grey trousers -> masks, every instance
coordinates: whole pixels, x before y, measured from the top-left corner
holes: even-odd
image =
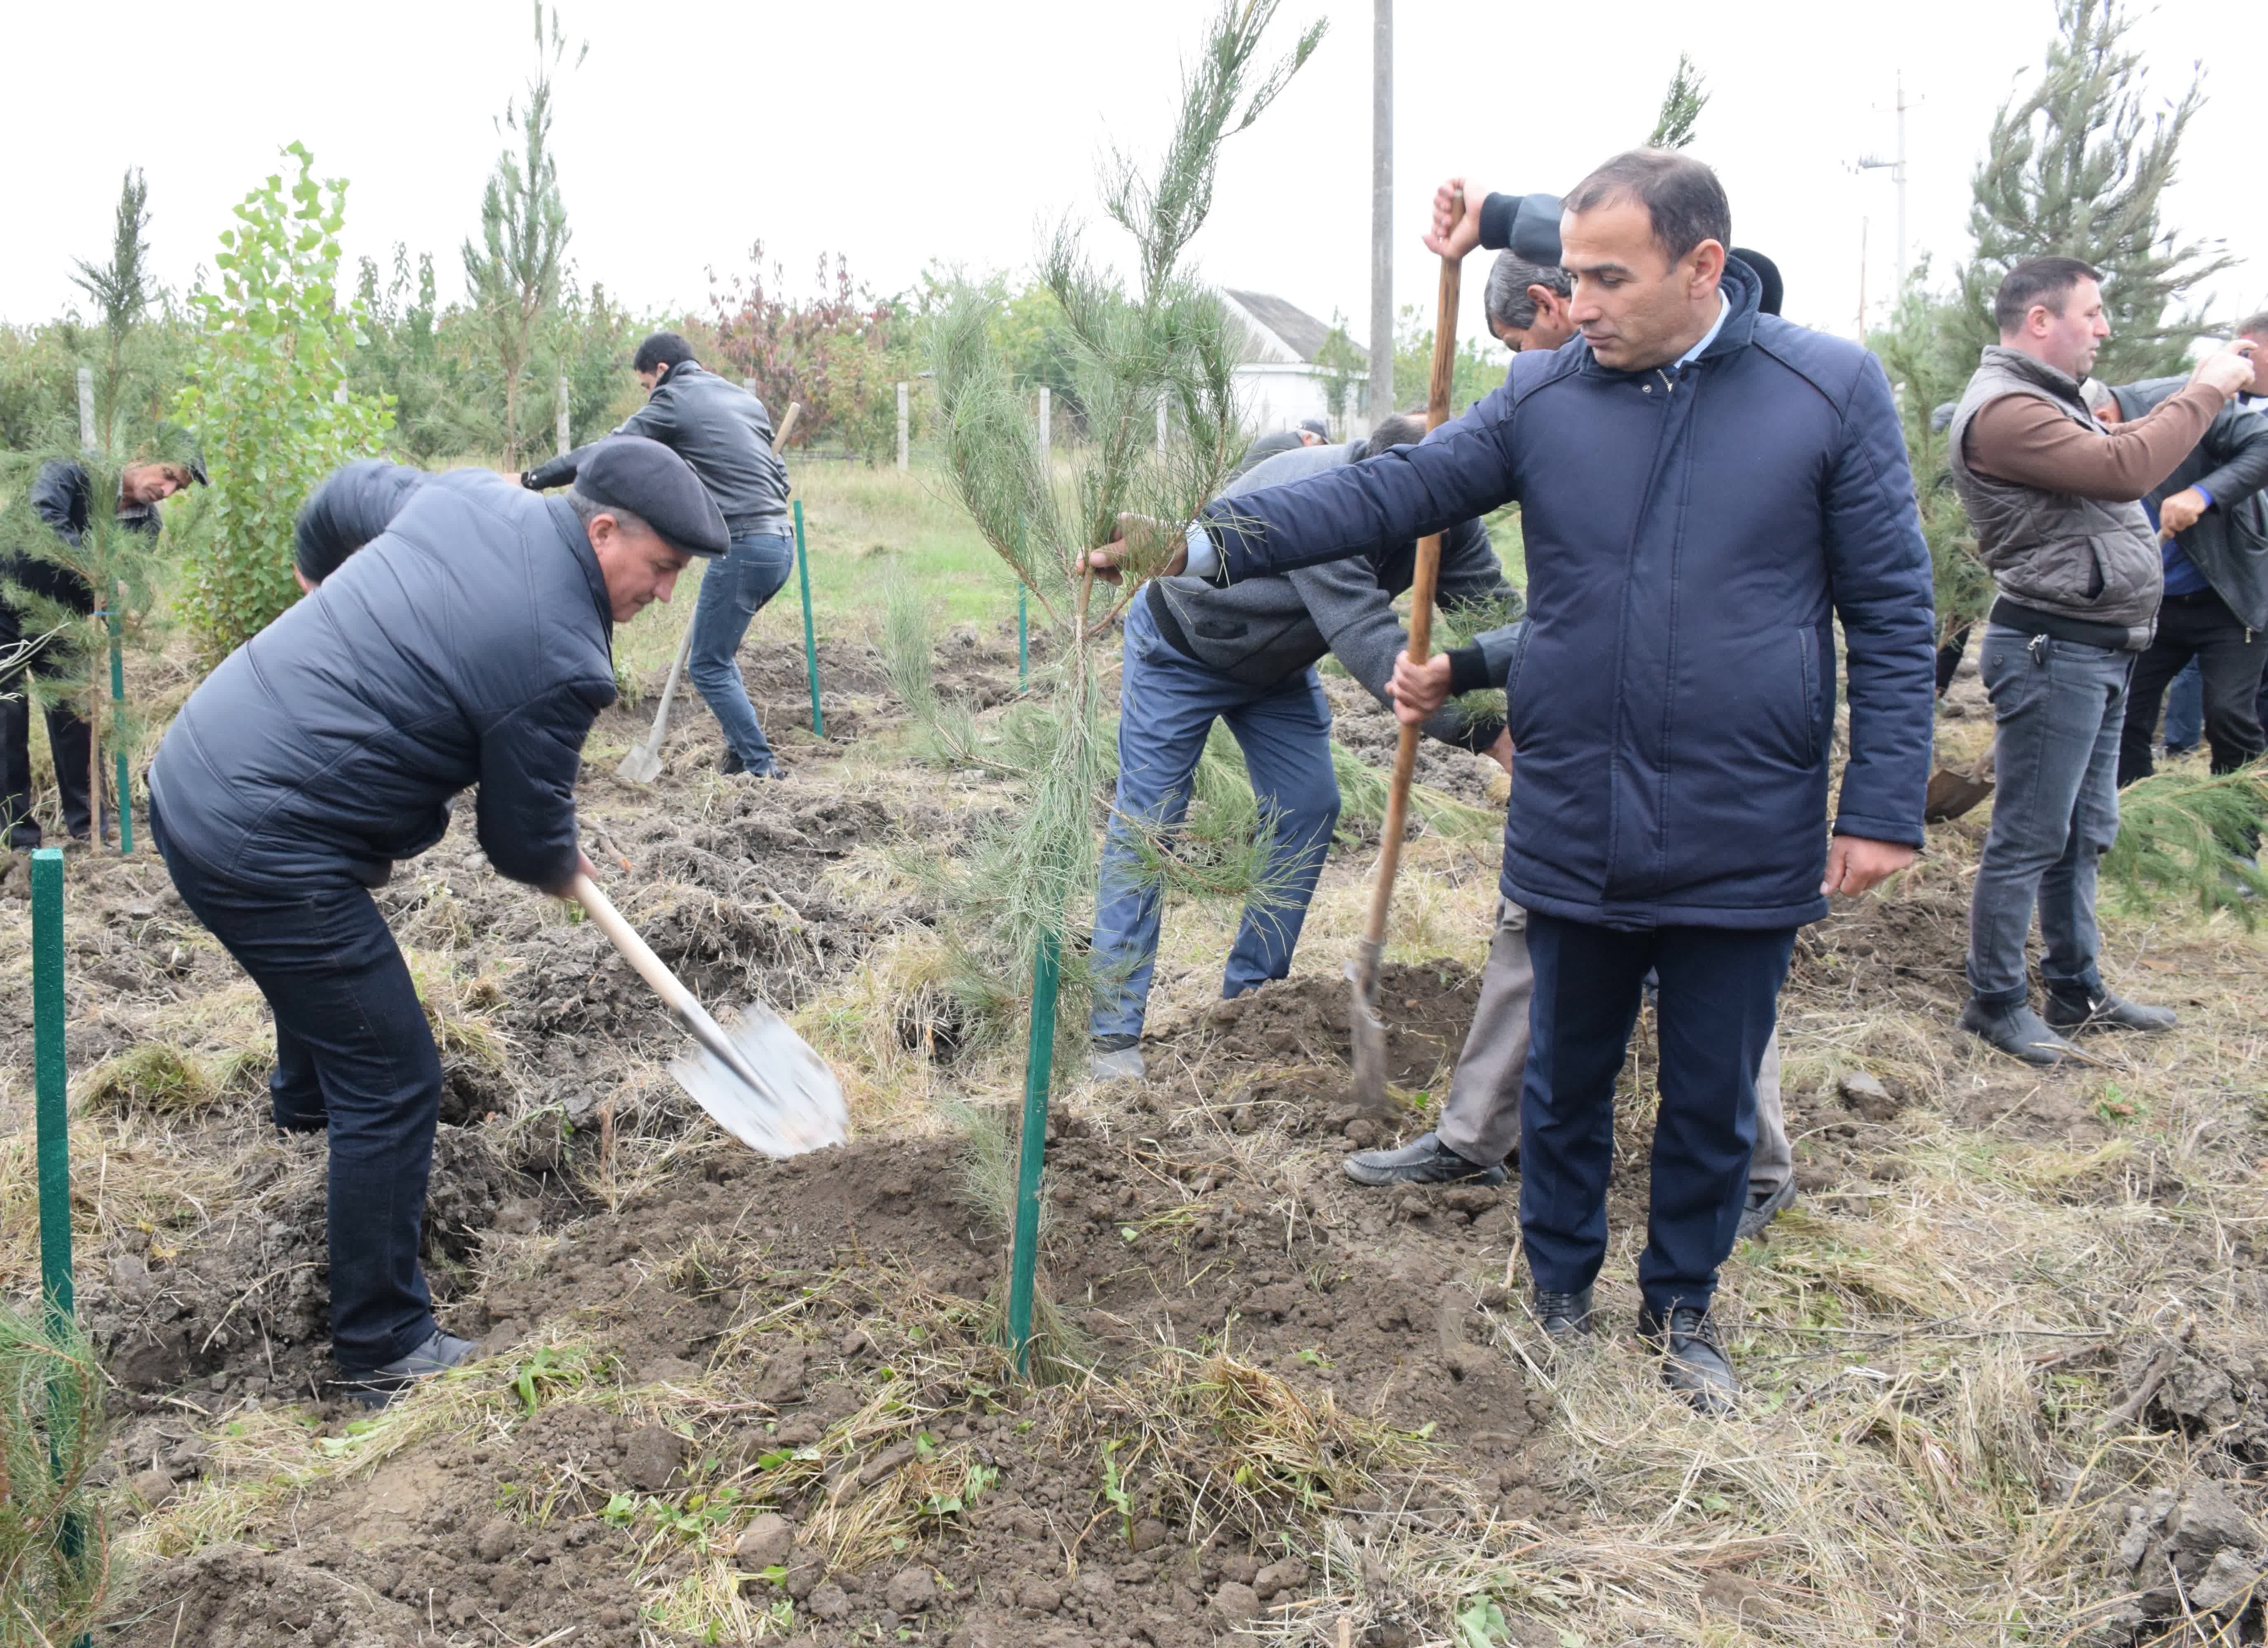
[[[1449,1096],[1436,1133],[1441,1142],[1469,1160],[1488,1164],[1502,1161],[1517,1147],[1520,1136],[1520,1101],[1530,1039],[1529,1013],[1535,975],[1528,953],[1526,910],[1508,900],[1500,900],[1497,928],[1486,964],[1473,1022],[1454,1071]],[[1766,1045],[1757,1076],[1756,1137],[1749,1170],[1750,1195],[1776,1191],[1792,1174],[1792,1154],[1782,1109],[1779,1051],[1776,1031]]]

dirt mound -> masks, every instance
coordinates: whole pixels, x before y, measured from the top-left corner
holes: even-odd
[[[1841,901],[1825,920],[1800,931],[1788,985],[1792,992],[1856,996],[1927,1013],[1957,1011],[1968,994],[1963,969],[1968,932],[1968,904],[1960,894],[1944,887],[1896,888],[1886,895]]]
[[[1271,982],[1241,997],[1212,1003],[1193,1016],[1160,1015],[1147,1037],[1152,1079],[1232,1112],[1240,1131],[1270,1124],[1299,1132],[1341,1128],[1355,1118],[1351,1089],[1351,988],[1344,978],[1305,975]],[[1414,1091],[1440,1087],[1469,1029],[1479,992],[1479,974],[1445,958],[1425,964],[1388,963],[1381,969],[1377,1005],[1386,1033],[1387,1078],[1394,1086]]]

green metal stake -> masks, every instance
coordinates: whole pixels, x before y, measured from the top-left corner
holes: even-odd
[[[119,617],[114,610],[107,614],[110,637],[111,682],[115,710],[112,741],[115,758],[116,776],[115,804],[120,832],[121,854],[131,854],[134,850],[129,763],[121,733],[124,708],[122,632]]]
[[[1020,1144],[1008,1312],[1011,1346],[1019,1371],[1027,1372],[1040,1213],[1040,1199],[1058,986],[1060,936],[1051,931],[1042,931],[1035,960],[1033,1002]]]
[[[1019,661],[1020,691],[1028,690],[1028,637],[1027,617],[1027,587],[1020,582],[1018,621]]]
[[[63,862],[61,849],[41,847],[32,854],[33,996],[37,1175],[43,1296],[51,1328],[68,1326],[74,1312],[66,1099],[67,1079],[64,1039],[64,961],[63,935]]]
[[[801,593],[804,630],[811,705],[812,729],[814,736],[824,737],[809,573],[802,501],[799,498],[793,501],[793,520]]]

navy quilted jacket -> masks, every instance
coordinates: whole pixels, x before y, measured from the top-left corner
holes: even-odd
[[[477,840],[501,874],[541,887],[563,883],[578,862],[574,795],[582,743],[598,712],[615,700],[610,607],[599,567],[579,522],[563,499],[543,499],[486,470],[430,475],[412,489],[389,485],[385,466],[364,465],[357,480],[393,499],[384,530],[322,584],[226,658],[195,691],[166,733],[150,776],[166,839],[217,876],[259,887],[338,876],[378,886],[395,862],[427,850],[447,828],[452,797],[477,784]]]
[[[1687,368],[1626,372],[1602,368],[1580,337],[1554,352],[1518,354],[1504,385],[1425,442],[1207,510],[1226,579],[1287,570],[1432,532],[1520,500],[1532,624],[1508,666],[1508,723],[1517,753],[1502,882],[1506,895],[1533,910],[1609,926],[1788,927],[1821,917],[1836,685],[1834,620],[1843,623],[1851,705],[1850,751],[1833,827],[1839,833],[1919,846],[1933,710],[1932,576],[1897,416],[1881,367],[1858,345],[1756,313],[1756,276],[1731,260],[1724,287],[1732,308],[1712,344]]]

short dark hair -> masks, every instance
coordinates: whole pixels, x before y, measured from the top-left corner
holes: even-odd
[[[674,332],[662,331],[650,335],[641,342],[635,353],[632,364],[635,371],[644,372],[676,365],[694,358],[694,353],[684,338]]]
[[[1654,239],[1673,265],[1708,239],[1729,248],[1731,237],[1729,202],[1712,168],[1684,154],[1665,150],[1640,149],[1616,155],[1587,175],[1565,199],[1565,210],[1578,215],[1622,199],[1632,199],[1646,207]]]
[[[2048,256],[2026,260],[2013,266],[2004,276],[1994,296],[1993,311],[1997,326],[2004,335],[2020,327],[2032,306],[2043,305],[2060,318],[2066,299],[2080,280],[2102,281],[2102,271],[2080,260],[2063,256]]]
[[[1572,297],[1573,277],[1563,268],[1530,262],[1508,251],[1500,252],[1491,267],[1484,289],[1484,313],[1491,327],[1523,331],[1535,324],[1537,306],[1528,293],[1530,286],[1542,286],[1562,298]]]
[[[1422,441],[1427,432],[1425,408],[1390,413],[1378,423],[1366,441],[1363,455],[1366,459],[1376,456],[1395,446],[1414,445]]]
[[[2268,341],[2268,311],[2264,311],[2242,320],[2234,327],[2232,335]]]

